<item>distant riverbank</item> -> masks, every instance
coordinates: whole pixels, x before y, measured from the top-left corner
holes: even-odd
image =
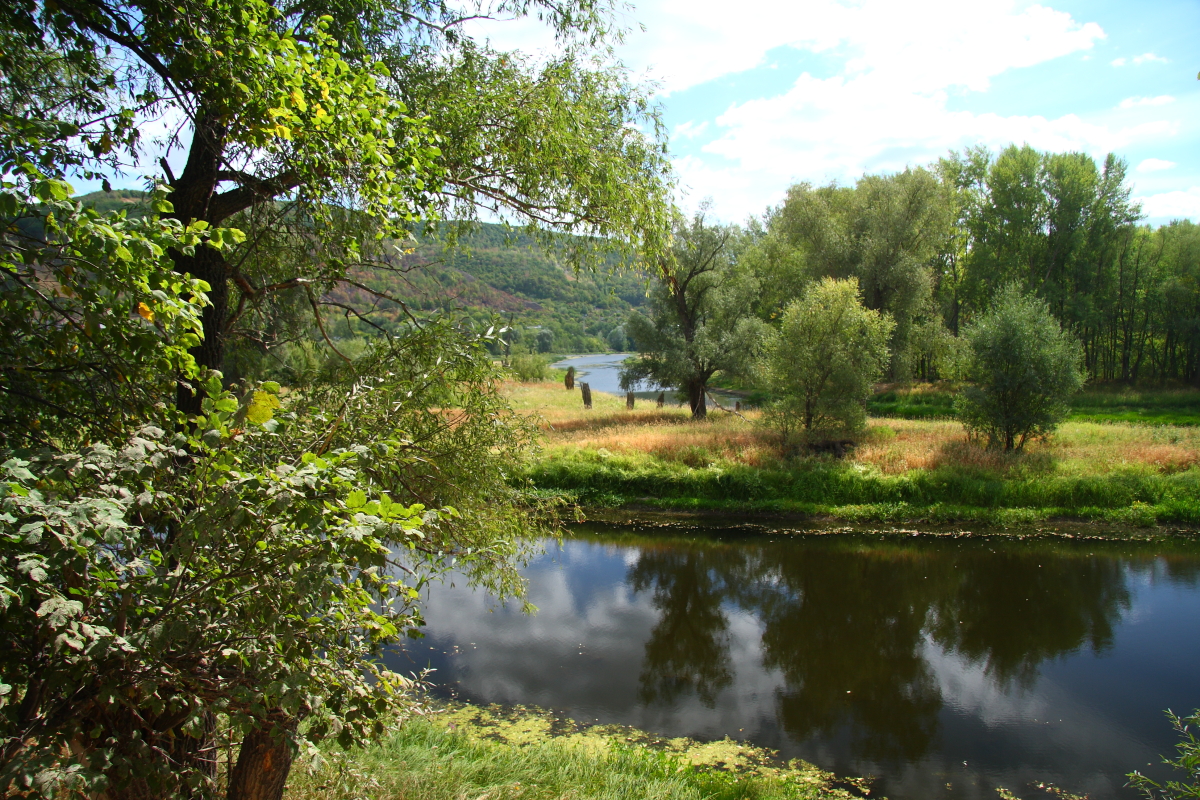
[[[1024,454],[1002,454],[968,441],[960,424],[951,420],[871,419],[868,431],[842,453],[789,449],[758,422],[756,411],[740,416],[710,410],[710,420],[694,424],[685,410],[649,406],[626,410],[623,398],[597,393],[591,410],[584,410],[577,394],[557,384],[513,384],[507,390],[516,410],[544,419],[543,449],[523,473],[537,493],[593,508],[651,508],[695,512],[755,513],[863,522],[972,523],[1006,525],[1065,519],[1101,521],[1117,525],[1200,524],[1200,429],[1192,425],[1080,422],[1066,422],[1051,439],[1030,444]]]

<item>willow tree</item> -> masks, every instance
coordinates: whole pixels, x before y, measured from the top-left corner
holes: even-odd
[[[0,170],[3,186],[3,328],[38,334],[7,337],[1,393],[28,405],[4,421],[4,446],[31,441],[24,420],[44,421],[43,454],[5,451],[0,528],[3,623],[15,643],[0,661],[5,748],[0,773],[6,793],[205,796],[214,793],[217,714],[242,741],[228,775],[231,798],[278,798],[294,756],[325,735],[350,744],[380,731],[376,717],[404,700],[394,676],[367,674],[380,649],[419,626],[419,585],[455,556],[475,562],[477,578],[503,591],[518,588],[513,567],[530,520],[516,505],[504,475],[527,441],[523,426],[504,410],[484,344],[448,322],[419,319],[322,384],[296,393],[271,420],[277,386],[263,385],[234,397],[217,373],[232,338],[255,335],[256,320],[278,297],[309,310],[319,332],[331,287],[348,284],[379,300],[364,270],[393,266],[397,242],[441,213],[467,219],[482,209],[543,233],[574,233],[567,251],[581,264],[605,248],[655,253],[665,212],[666,166],[653,112],[639,90],[597,56],[609,32],[607,10],[589,3],[498,4],[501,13],[542,17],[564,41],[566,55],[538,65],[470,41],[459,8],[434,2],[25,1],[0,19]],[[65,175],[109,176],[150,152],[159,153],[156,209],[143,226],[119,214],[96,216],[69,201]],[[168,123],[161,138],[142,137],[151,117]],[[96,410],[117,409],[122,419],[110,430]]]
[[[634,310],[625,325],[625,332],[639,355],[628,360],[622,371],[622,387],[629,389],[644,380],[675,388],[687,396],[693,419],[706,418],[708,382],[720,370],[737,373],[748,369],[762,339],[763,325],[753,314],[757,282],[748,272],[735,270],[735,247],[740,233],[735,227],[709,223],[703,208],[689,220],[681,215],[676,216],[670,248],[659,260],[649,298],[648,316]]]
[[[413,225],[442,213],[468,220],[481,209],[535,232],[572,232],[570,256],[583,263],[599,249],[654,250],[664,222],[667,166],[655,111],[644,93],[601,56],[612,26],[604,5],[533,2],[463,9],[454,4],[380,0],[270,3],[265,0],[165,3],[149,0],[108,3],[23,1],[5,19],[6,125],[25,134],[8,142],[6,161],[37,163],[51,172],[112,173],[156,148],[163,153],[157,178],[172,189],[173,217],[185,224],[237,225],[249,235],[238,247],[173,253],[176,270],[209,283],[203,342],[193,354],[201,367],[220,369],[230,336],[278,293],[297,292],[318,315],[325,290],[342,281],[365,286],[358,268],[395,266],[394,241],[408,236]],[[563,55],[539,64],[474,41],[463,28],[467,19],[528,15],[545,20],[563,42]],[[150,142],[142,138],[143,123],[152,116],[168,122],[168,133]],[[200,395],[183,386],[178,404],[195,413]],[[175,153],[184,155],[178,175],[169,165]],[[31,129],[30,120],[58,120]]]
[[[895,323],[890,344],[892,377],[899,379],[910,377],[924,342],[941,331],[941,315],[933,308],[933,264],[951,234],[951,208],[947,192],[932,173],[922,167],[891,175],[869,175],[859,179],[853,187],[796,185],[789,189],[787,199],[771,220],[772,230],[801,254],[791,262],[809,280],[827,277],[837,279],[856,278],[866,307],[889,314]]]

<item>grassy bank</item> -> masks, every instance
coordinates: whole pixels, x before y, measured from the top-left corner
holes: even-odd
[[[1184,425],[1068,421],[1049,440],[1031,443],[1024,454],[1003,454],[968,441],[959,423],[946,420],[872,419],[867,434],[843,457],[790,451],[748,411],[744,419],[715,411],[708,422],[695,423],[679,408],[625,410],[623,400],[597,393],[592,411],[583,411],[578,395],[551,384],[511,385],[509,393],[519,410],[545,418],[544,450],[525,472],[539,492],[559,496],[586,506],[643,506],[692,511],[748,511],[830,517],[858,521],[972,521],[1013,524],[1063,517],[1111,521],[1119,524],[1200,523],[1200,428]]]
[[[1190,389],[1150,390],[1125,387],[1099,387],[1082,392],[1071,399],[1071,422],[1121,422],[1153,425],[1200,426],[1200,390]],[[885,387],[870,398],[867,409],[874,416],[917,420],[926,419],[952,419],[957,388],[951,385],[920,384],[906,387]]]
[[[503,711],[456,704],[426,718],[409,720],[373,748],[331,754],[327,766],[312,773],[296,768],[288,785],[287,800],[331,800],[361,796],[389,800],[459,800],[463,798],[542,800],[560,799],[649,800],[839,800],[855,796],[846,787],[862,785],[856,781],[839,786],[832,775],[800,760],[782,764],[768,751],[728,740],[704,744],[684,739],[664,739],[620,726],[583,726],[540,712],[523,709]]]

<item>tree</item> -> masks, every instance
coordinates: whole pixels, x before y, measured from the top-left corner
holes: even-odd
[[[664,386],[674,386],[687,396],[693,419],[705,419],[707,383],[719,369],[735,373],[747,370],[761,341],[763,326],[753,315],[753,300],[757,285],[752,276],[736,271],[732,252],[738,233],[734,227],[711,224],[705,220],[705,206],[689,221],[680,214],[676,218],[671,249],[660,260],[649,300],[649,318],[636,310],[629,317],[624,331],[640,355],[629,360],[622,371],[621,386],[628,390],[647,378]]]
[[[760,369],[764,385],[777,396],[768,411],[768,417],[786,436],[801,427],[806,431],[823,428],[856,429],[865,420],[865,405],[874,384],[882,374],[888,359],[888,343],[894,324],[887,314],[863,307],[856,280],[825,278],[811,286],[784,310],[779,330],[767,341]]]
[[[991,446],[1002,446],[1006,451],[1021,450],[1029,438],[1047,436],[1069,412],[1068,399],[1083,385],[1082,351],[1078,341],[1060,328],[1045,302],[1022,293],[1016,285],[1009,285],[1001,291],[992,308],[969,326],[964,333],[971,350],[968,377],[975,383],[960,394],[957,411],[965,426],[972,434],[985,436]]]
[[[258,336],[276,298],[310,308],[316,331],[336,350],[321,317],[334,285],[352,286],[377,299],[360,270],[396,266],[395,243],[442,210],[485,207],[515,223],[578,234],[562,250],[581,264],[598,249],[655,250],[666,188],[666,162],[644,94],[586,50],[606,35],[606,9],[589,4],[518,4],[517,14],[536,13],[574,44],[565,57],[540,66],[471,43],[457,8],[437,3],[126,2],[101,4],[22,2],[0,22],[0,173],[28,186],[4,201],[4,345],[21,359],[4,375],[7,395],[58,403],[44,454],[6,451],[0,531],[5,629],[16,645],[1,659],[6,793],[102,793],[111,798],[213,793],[218,714],[242,742],[229,774],[229,798],[278,798],[294,755],[327,735],[351,744],[377,732],[376,716],[403,704],[403,682],[369,666],[381,648],[420,625],[413,601],[422,582],[455,557],[501,593],[520,587],[513,565],[535,520],[517,505],[504,473],[528,443],[528,430],[505,408],[482,340],[445,319],[408,318],[403,330],[308,386],[293,386],[284,408],[270,383],[230,393],[219,374],[231,338]],[[140,122],[151,114],[179,125],[161,145],[188,153],[179,175],[160,162],[169,196],[143,224],[58,206],[72,191],[60,178],[116,171],[140,153]],[[29,408],[14,411],[2,444],[18,443]],[[6,238],[16,222],[23,241]]]
[[[59,176],[73,170],[89,175],[119,168],[142,149],[138,124],[150,114],[178,121],[162,147],[187,151],[186,165],[177,176],[162,159],[162,181],[172,188],[173,218],[215,227],[232,221],[249,236],[238,248],[172,252],[176,270],[209,284],[203,339],[192,354],[201,367],[221,370],[229,336],[254,330],[254,318],[280,294],[299,294],[316,315],[333,283],[367,287],[356,269],[398,267],[393,242],[439,211],[470,219],[479,208],[531,230],[576,232],[563,249],[580,264],[598,249],[654,250],[664,223],[667,164],[654,110],[643,93],[591,49],[610,33],[606,9],[593,4],[522,3],[500,14],[540,16],[568,45],[564,55],[541,65],[479,45],[462,30],[467,17],[455,4],[381,0],[279,4],[262,0],[170,3],[136,0],[104,5],[23,0],[3,22],[3,120],[11,134],[0,147],[5,167],[29,161]],[[179,407],[196,414],[201,396],[185,383],[180,386]]]
[[[852,187],[825,186],[816,188],[804,183],[790,187],[786,201],[769,221],[775,235],[800,252],[797,258],[778,248],[774,258],[801,271],[801,279],[783,280],[794,287],[822,277],[857,279],[865,307],[887,313],[894,320],[889,371],[894,379],[909,379],[920,356],[918,331],[928,331],[932,322],[940,325],[943,319],[933,306],[933,266],[939,253],[943,251],[952,232],[951,201],[934,174],[919,167],[892,175],[864,176]],[[795,289],[782,300],[789,302],[797,296]],[[782,305],[770,311],[782,311]]]
[[[606,338],[606,342],[611,349],[617,352],[622,352],[628,347],[628,338],[626,334],[624,326],[617,326],[610,331]]]

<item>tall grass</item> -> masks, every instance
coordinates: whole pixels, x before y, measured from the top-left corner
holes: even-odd
[[[1098,519],[1131,524],[1200,523],[1200,427],[1119,423],[1067,422],[1048,440],[1031,443],[1023,454],[1001,453],[969,440],[959,423],[947,420],[874,419],[849,454],[841,459],[788,448],[749,411],[742,418],[714,411],[707,423],[692,423],[678,409],[624,411],[613,398],[597,393],[596,408],[587,412],[567,406],[549,406],[557,421],[546,429],[543,451],[525,473],[539,491],[587,505],[646,505],[678,509],[779,512],[862,520],[900,520],[1022,522],[1055,517]]]
[[[287,800],[342,800],[346,798],[376,798],[380,800],[509,800],[659,800],[832,800],[853,797],[847,790],[833,787],[831,776],[814,768],[760,772],[734,772],[694,766],[676,752],[626,743],[614,737],[595,747],[549,737],[520,745],[483,737],[487,730],[464,726],[453,728],[421,718],[407,721],[382,742],[371,748],[333,755],[327,766],[311,774],[296,768],[286,794]]]

